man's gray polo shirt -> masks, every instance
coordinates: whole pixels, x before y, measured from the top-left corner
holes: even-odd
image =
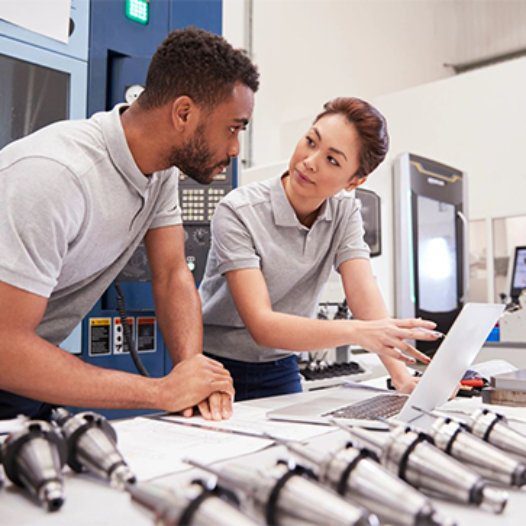
[[[149,229],[180,224],[182,220],[178,201],[178,174],[176,169],[157,172],[146,178],[139,170],[128,147],[119,115],[127,106],[120,105],[110,112],[101,112],[86,120],[58,122],[6,146],[0,153],[0,281],[49,299],[45,314],[37,332],[51,343],[59,344],[86,314],[124,266]]]
[[[325,201],[314,223],[310,229],[301,224],[287,198],[280,177],[243,186],[229,193],[218,206],[212,221],[212,242],[205,273],[200,289],[203,306],[204,334],[204,351],[219,356],[247,362],[266,362],[289,356],[291,351],[261,347],[254,342],[238,314],[223,274],[233,270],[255,268],[261,270],[265,279],[274,311],[306,317],[314,317],[319,296],[332,268],[338,269],[341,263],[350,259],[369,257],[369,248],[363,240],[363,223],[355,198],[347,192],[342,192]]]

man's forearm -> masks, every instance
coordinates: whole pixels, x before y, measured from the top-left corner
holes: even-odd
[[[202,352],[202,327],[201,304],[191,273],[185,269],[171,273],[167,276],[154,280],[153,286],[157,317],[162,334],[173,362],[176,363],[195,354]]]
[[[114,408],[159,408],[159,380],[146,378],[140,376],[94,366],[86,363],[53,345],[34,334],[24,331],[3,331],[0,337],[0,388],[20,395],[54,404],[87,407]]]

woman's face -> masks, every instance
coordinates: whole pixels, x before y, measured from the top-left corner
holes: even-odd
[[[337,114],[324,116],[316,122],[298,143],[289,164],[290,184],[296,194],[308,198],[320,198],[324,199],[334,195],[343,189],[351,190],[363,182],[366,178],[359,180],[353,176],[359,167],[359,159],[361,142],[355,127],[343,115]]]

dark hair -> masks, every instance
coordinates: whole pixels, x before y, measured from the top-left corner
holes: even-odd
[[[367,102],[358,98],[348,97],[338,97],[324,104],[324,111],[317,116],[314,122],[327,115],[336,114],[340,114],[347,118],[347,120],[355,126],[361,141],[360,160],[359,168],[354,175],[360,178],[366,177],[383,161],[387,153],[389,146],[389,138],[387,130],[387,124],[383,115],[375,108]]]
[[[259,83],[257,69],[243,50],[235,49],[222,37],[194,27],[171,32],[156,51],[149,66],[145,89],[138,100],[144,109],[159,107],[180,96],[185,95],[193,99],[196,103],[210,107],[228,98],[235,83],[240,81],[256,93]]]

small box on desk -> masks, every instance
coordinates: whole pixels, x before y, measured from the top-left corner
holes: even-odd
[[[491,377],[491,387],[482,390],[482,398],[484,403],[500,405],[517,406],[526,406],[526,369],[519,369],[514,371],[495,375]]]

